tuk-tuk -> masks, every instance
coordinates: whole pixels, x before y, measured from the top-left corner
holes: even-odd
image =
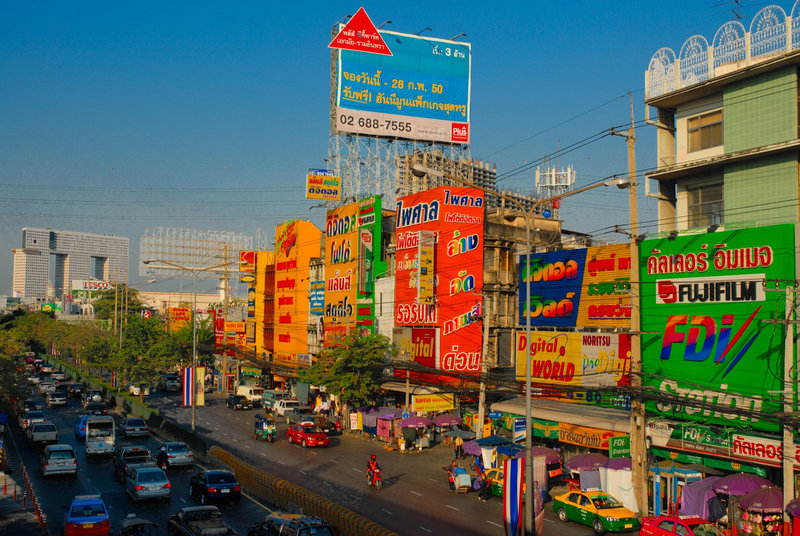
[[[254,418],[254,439],[263,439],[271,443],[275,439],[276,431],[275,423],[273,415],[270,413],[268,414],[256,414]]]
[[[157,524],[145,519],[136,517],[136,514],[130,514],[120,523],[120,527],[118,533],[119,536],[158,536],[159,532]]]

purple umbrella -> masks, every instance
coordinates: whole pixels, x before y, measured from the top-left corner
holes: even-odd
[[[570,471],[581,470],[593,470],[597,469],[610,459],[607,456],[596,453],[587,453],[581,454],[575,456],[565,463],[565,465]]]
[[[560,459],[559,453],[553,449],[541,446],[533,446],[531,449],[531,456],[546,456],[545,464],[551,464],[558,463]],[[524,456],[525,452],[524,450],[520,451],[522,456]]]
[[[401,417],[402,413],[400,410],[389,410],[378,414],[377,419],[380,420],[391,420],[396,419]]]
[[[632,465],[632,461],[630,457],[621,457],[619,458],[612,458],[602,464],[602,467],[615,470],[631,470]]]
[[[481,455],[481,446],[477,442],[477,440],[470,440],[463,443],[463,449],[464,453],[469,455],[476,456]]]
[[[800,497],[792,500],[787,504],[785,509],[786,513],[792,516],[796,517],[800,517]]]
[[[400,427],[407,428],[411,427],[415,428],[420,427],[426,427],[432,425],[432,422],[426,418],[419,416],[411,416],[400,421]]]
[[[783,494],[781,489],[776,487],[763,487],[754,490],[742,496],[739,500],[740,507],[749,511],[760,512],[780,512],[783,508]]]
[[[713,497],[716,497],[716,493],[712,489],[720,477],[716,476],[709,476],[709,477],[686,484],[682,490],[679,514],[687,516],[696,515],[708,521],[709,515],[708,500]]]
[[[453,414],[441,414],[443,415],[438,415],[433,418],[433,423],[438,426],[448,426],[459,425],[463,423],[463,419]]]
[[[736,473],[720,478],[713,488],[715,492],[739,497],[762,487],[770,487],[775,486],[770,481],[760,476],[750,473]]]

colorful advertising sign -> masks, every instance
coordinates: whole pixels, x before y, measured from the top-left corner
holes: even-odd
[[[564,443],[568,443],[584,447],[607,450],[609,449],[609,440],[614,437],[626,435],[623,433],[563,423],[559,423],[559,440]]]
[[[529,318],[532,326],[583,327],[629,327],[631,310],[630,301],[630,245],[613,245],[581,249],[567,250],[530,255],[530,269],[527,256],[520,257],[519,294],[519,324],[526,325]],[[531,300],[526,299],[530,283]]]
[[[239,253],[239,272],[245,272],[250,273],[255,271],[256,263],[256,251],[249,251],[241,250]]]
[[[310,306],[310,314],[315,315],[324,315],[325,293],[325,281],[311,281],[310,284],[309,298]]]
[[[358,255],[359,250],[358,203],[352,203],[333,210],[328,210],[326,215],[325,264],[326,287],[325,292],[326,301],[325,308],[325,346],[336,344],[352,330],[355,329],[356,317],[357,295]]]
[[[441,187],[398,199],[396,225],[395,325],[401,327],[427,327],[440,329],[440,352],[436,353],[432,369],[465,373],[478,373],[481,367],[482,333],[478,317],[481,312],[480,297],[473,292],[481,292],[483,281],[483,231],[484,203],[483,192],[477,189],[456,187]],[[419,303],[417,294],[419,271],[419,231],[434,231],[436,235],[434,253],[435,263],[435,299],[433,304]]]
[[[647,401],[647,411],[680,419],[774,431],[779,429],[778,424],[763,420],[762,415],[783,411],[774,393],[783,391],[783,367],[784,325],[773,320],[785,318],[784,281],[795,281],[795,225],[781,225],[723,232],[705,233],[646,241],[640,246],[642,332],[643,383],[658,392],[658,402]]]
[[[412,410],[419,413],[424,412],[436,412],[449,411],[455,409],[454,396],[451,392],[446,394],[438,394],[412,395]]]
[[[240,333],[245,332],[245,322],[241,321],[225,321],[224,326],[224,330],[229,333],[233,332],[236,333]]]
[[[358,213],[359,235],[358,274],[358,298],[356,316],[360,334],[375,333],[375,278],[377,274],[385,274],[387,270],[386,261],[381,260],[382,204],[381,196],[373,196],[359,201]]]
[[[434,304],[435,278],[434,253],[436,234],[434,231],[419,231],[418,246],[418,254],[419,264],[417,281],[418,303],[425,304]]]
[[[335,175],[334,170],[308,169],[306,181],[306,199],[340,200],[341,192],[341,178]]]
[[[187,307],[169,307],[168,311],[169,327],[170,331],[177,331],[188,325],[191,320],[191,309]]]
[[[338,133],[358,133],[372,136],[469,144],[470,140],[470,106],[471,44],[386,31],[378,31],[380,37],[390,44],[392,56],[340,49],[334,90],[336,94],[334,115]]]
[[[427,367],[435,367],[438,345],[437,328],[411,328],[395,327],[393,330],[393,343],[398,346],[401,358],[413,361]]]

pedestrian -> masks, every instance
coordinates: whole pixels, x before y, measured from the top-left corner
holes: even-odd
[[[454,442],[454,453],[456,459],[461,459],[463,456],[463,448],[464,440],[459,436],[457,436]]]
[[[489,481],[485,472],[482,472],[479,477],[480,481],[479,495],[478,497],[481,502],[487,502],[491,497],[491,485]]]

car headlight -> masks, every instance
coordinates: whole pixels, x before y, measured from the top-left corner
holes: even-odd
[[[615,517],[611,516],[605,516],[605,519],[608,521],[613,522],[617,520]]]

